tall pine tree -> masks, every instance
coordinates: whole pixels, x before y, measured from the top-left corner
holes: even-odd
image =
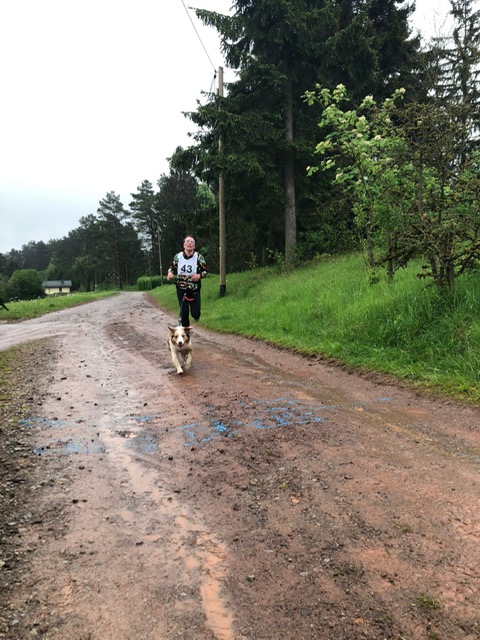
[[[480,10],[474,10],[474,0],[450,0],[453,20],[453,29],[450,35],[434,39],[433,56],[436,75],[433,85],[434,98],[446,107],[456,107],[458,120],[461,124],[461,135],[458,140],[459,156],[463,162],[469,149],[478,145],[478,135],[480,124]]]

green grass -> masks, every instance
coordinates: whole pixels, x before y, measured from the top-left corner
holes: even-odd
[[[441,292],[414,276],[419,271],[413,267],[399,272],[392,286],[383,277],[378,284],[371,285],[361,255],[328,258],[298,270],[262,269],[227,276],[227,296],[220,297],[218,276],[209,276],[202,284],[202,324],[221,332],[231,332],[261,339],[308,354],[320,354],[359,369],[391,374],[413,385],[420,385],[431,390],[463,400],[480,403],[480,273],[460,277],[455,292]],[[151,294],[164,306],[173,310],[178,308],[174,285],[156,288]]]
[[[415,604],[412,605],[425,609],[439,609],[440,605],[436,598],[432,596],[425,594],[420,594],[417,598]]]
[[[45,314],[78,305],[118,293],[115,291],[103,291],[105,292],[79,293],[73,293],[68,295],[42,298],[35,300],[30,300],[14,302],[7,302],[8,312],[4,309],[0,309],[0,321],[4,320],[11,321],[16,320],[18,321],[41,316]]]

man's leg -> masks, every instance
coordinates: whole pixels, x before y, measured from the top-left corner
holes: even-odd
[[[180,320],[181,326],[185,327],[189,327],[189,304],[185,299],[184,301],[185,291],[181,290],[182,289],[177,288],[177,297],[179,302],[180,308]]]
[[[190,303],[190,311],[193,318],[197,321],[199,320],[201,313],[201,301],[200,292],[196,291],[190,297],[194,298]]]

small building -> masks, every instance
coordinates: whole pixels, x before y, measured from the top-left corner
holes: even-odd
[[[70,280],[51,280],[49,281],[43,281],[42,285],[44,289],[45,295],[49,296],[60,295],[65,295],[71,293],[72,281]]]

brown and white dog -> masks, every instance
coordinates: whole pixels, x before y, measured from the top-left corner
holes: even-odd
[[[170,351],[173,363],[178,374],[182,374],[191,367],[192,361],[192,347],[190,334],[191,328],[188,328],[180,326],[174,327],[168,326],[169,332],[167,339],[167,345]]]

